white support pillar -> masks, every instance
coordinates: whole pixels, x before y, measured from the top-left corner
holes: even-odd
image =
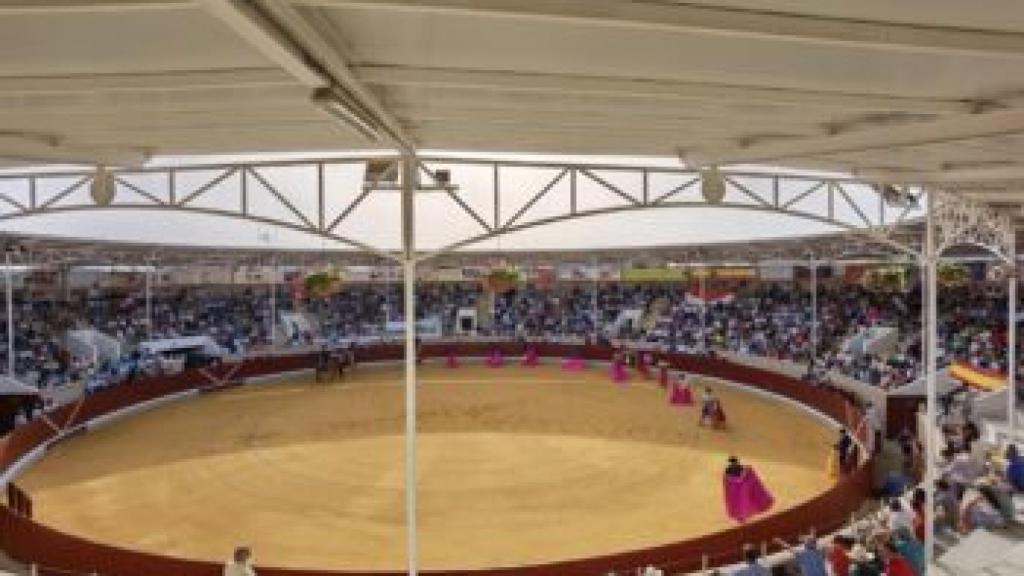
[[[595,334],[600,334],[599,317],[599,301],[598,303],[599,294],[598,265],[596,257],[593,257],[591,261],[592,271],[594,275],[592,287],[592,316],[594,327]]]
[[[817,280],[817,262],[812,258],[810,261],[810,279],[811,301],[811,333],[810,337],[811,351],[811,359],[810,361],[812,365],[816,362],[817,358],[818,334],[819,335],[818,327]]]
[[[1010,441],[1016,443],[1017,420],[1016,407],[1016,349],[1017,331],[1016,327],[1017,303],[1017,273],[1015,246],[1011,245],[1011,252],[1009,260],[1008,290],[1007,359],[1008,430]]]
[[[927,264],[923,259],[919,264],[920,276],[920,288],[921,294],[920,309],[920,321],[921,325],[920,332],[921,336],[920,347],[920,361],[921,373],[917,376],[922,378],[927,371],[928,356],[927,352],[928,330],[927,312],[928,308],[928,283]]]
[[[152,262],[145,268],[145,306],[146,328],[147,340],[153,340],[153,319],[152,296]]]
[[[269,274],[269,297],[270,319],[270,331],[269,335],[270,341],[270,348],[272,353],[277,351],[276,331],[277,325],[276,281],[276,267],[272,261]]]
[[[14,324],[13,301],[13,286],[11,262],[11,254],[8,250],[5,255],[5,278],[6,300],[7,324],[7,373],[12,379],[15,375],[15,346],[14,339],[15,335]]]
[[[707,328],[706,324],[707,302],[707,294],[706,285],[707,271],[706,267],[702,267],[702,274],[699,281],[701,302],[700,317],[701,343],[702,353],[707,353],[708,349],[707,340]]]
[[[405,393],[406,399],[405,422],[405,479],[407,558],[407,572],[409,576],[416,576],[418,572],[416,443],[417,427],[417,401],[416,394],[417,364],[415,294],[416,256],[415,245],[415,197],[417,173],[417,158],[407,154],[402,157],[401,196],[403,273],[405,308],[404,312],[405,326]]]
[[[934,205],[934,194],[930,193],[926,196],[928,201],[926,241],[924,259],[927,280],[926,319],[926,340],[927,350],[925,367],[926,371],[926,399],[925,477],[926,506],[925,539],[925,561],[927,567],[934,563],[935,545],[934,523],[935,503],[936,459],[936,439],[937,409],[936,387],[937,373],[937,271],[938,257],[935,240]]]

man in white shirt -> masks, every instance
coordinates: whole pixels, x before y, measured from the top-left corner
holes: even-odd
[[[225,565],[223,571],[223,576],[256,576],[256,573],[251,564],[251,560],[252,554],[250,548],[242,546],[235,549],[232,560],[228,561]]]
[[[887,523],[887,527],[890,532],[895,532],[901,529],[913,533],[915,516],[914,512],[908,509],[900,499],[895,498],[889,501]]]
[[[869,401],[865,410],[864,416],[860,426],[865,428],[868,446],[867,447],[869,453],[876,453],[881,450],[881,433],[882,425],[880,412],[873,402]]]

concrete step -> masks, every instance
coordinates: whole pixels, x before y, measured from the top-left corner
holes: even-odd
[[[997,531],[978,530],[959,538],[958,542],[950,546],[936,558],[937,567],[935,574],[943,575],[947,573],[959,576],[1004,576],[1024,574],[1024,538],[1019,527],[1013,529]]]

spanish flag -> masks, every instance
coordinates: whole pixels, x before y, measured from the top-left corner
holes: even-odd
[[[964,363],[956,362],[951,365],[949,371],[950,376],[976,388],[986,391],[994,391],[1003,388],[1006,384],[1006,375],[993,371],[976,368]]]

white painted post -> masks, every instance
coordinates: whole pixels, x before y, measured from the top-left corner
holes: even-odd
[[[416,576],[418,572],[416,443],[417,425],[417,408],[416,387],[417,369],[415,293],[416,262],[415,257],[415,217],[414,213],[417,170],[417,158],[408,154],[402,157],[402,228],[403,272],[405,307],[405,392],[406,402],[405,425],[405,469],[407,556],[407,572],[409,576]]]
[[[13,378],[15,375],[15,346],[14,342],[15,334],[13,319],[14,319],[13,308],[13,287],[11,261],[11,254],[8,250],[5,255],[5,277],[7,320],[8,357],[7,366],[7,371],[9,376]]]
[[[152,262],[146,267],[145,276],[145,308],[147,340],[153,340],[153,324],[152,301]]]
[[[700,295],[701,300],[700,319],[701,339],[702,353],[707,353],[708,349],[707,342],[707,333],[706,322],[707,302],[706,279],[708,271],[707,271],[706,267],[701,266],[702,274],[700,278]]]
[[[818,331],[818,320],[817,315],[818,311],[817,298],[817,262],[812,258],[810,262],[811,309],[811,363],[816,362],[817,355]]]
[[[926,333],[927,347],[926,380],[927,401],[926,410],[926,455],[925,490],[926,494],[925,555],[926,566],[930,566],[934,563],[935,545],[934,523],[935,503],[936,459],[936,436],[935,432],[937,416],[936,387],[937,365],[937,268],[938,256],[935,243],[934,194],[930,193],[926,196],[928,201],[925,258],[927,282],[926,320],[927,328]]]
[[[595,333],[600,334],[599,305],[598,299],[599,295],[598,264],[597,256],[596,256],[591,259],[592,271],[594,275],[592,289],[592,315]]]
[[[1009,259],[1008,297],[1007,358],[1008,429],[1010,442],[1017,443],[1016,434],[1017,421],[1016,412],[1016,349],[1017,331],[1016,327],[1017,303],[1017,273],[1015,247],[1011,245],[1011,252]]]
[[[277,351],[276,335],[277,319],[276,290],[276,276],[275,278],[276,266],[272,264],[269,271],[269,295],[270,300],[269,304],[270,310],[270,346],[272,353]]]

